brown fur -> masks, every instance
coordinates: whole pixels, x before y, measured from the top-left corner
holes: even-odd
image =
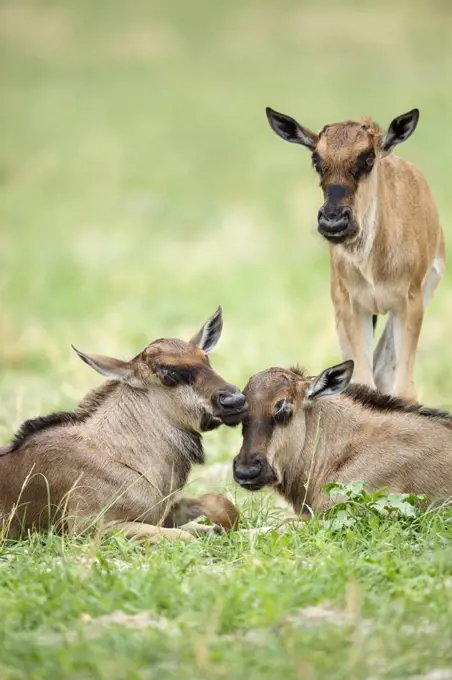
[[[207,355],[216,343],[221,332],[221,310],[219,310],[190,342],[168,339],[155,341],[130,362],[95,355],[77,354],[88,364],[110,380],[87,395],[75,410],[26,421],[14,437],[11,444],[0,449],[0,521],[11,536],[16,536],[23,530],[44,529],[55,523],[60,530],[80,531],[101,520],[105,526],[124,530],[130,535],[143,536],[152,541],[162,537],[191,539],[187,532],[161,526],[173,503],[175,493],[183,487],[193,464],[205,462],[200,432],[226,424],[234,425],[240,421],[246,409],[243,396],[237,388],[227,383],[211,368]],[[229,403],[227,408],[218,401],[218,396],[236,399],[236,408]],[[218,517],[226,507],[218,494]]]
[[[246,489],[255,490],[269,484],[274,486],[299,513],[311,507],[316,512],[325,509],[327,501],[322,489],[327,482],[365,481],[371,489],[387,487],[389,492],[425,494],[432,502],[452,497],[452,414],[435,410],[383,395],[365,386],[355,385],[336,389],[337,394],[310,393],[318,380],[290,370],[274,368],[257,374],[250,379],[244,391],[248,404],[248,412],[243,425],[243,445],[234,463],[234,476]],[[291,419],[279,424],[275,417],[275,406],[282,398],[292,405]],[[261,461],[259,472],[251,479],[243,476],[255,466],[257,459]],[[271,427],[262,425],[271,421]]]
[[[207,493],[195,499],[185,497],[176,501],[169,512],[165,519],[164,526],[171,527],[181,526],[198,517],[204,515],[212,522],[226,531],[230,531],[238,528],[240,515],[235,505],[222,494],[214,493]]]
[[[331,274],[331,293],[342,356],[355,362],[355,381],[413,401],[417,399],[414,381],[414,364],[424,310],[445,270],[445,246],[436,206],[425,177],[412,164],[390,153],[396,144],[409,137],[416,127],[418,116],[417,110],[395,119],[386,133],[370,118],[327,125],[317,134],[301,126],[293,119],[268,109],[267,116],[274,131],[286,140],[307,146],[313,153],[313,161],[319,175],[325,201],[319,214],[319,230],[330,242]],[[341,210],[349,210],[351,216],[347,227],[337,235],[329,229],[325,216],[335,214],[337,222]],[[379,315],[388,313],[389,317],[385,330],[373,355],[373,320]],[[400,129],[400,119],[410,120],[406,129],[396,140],[391,131]]]

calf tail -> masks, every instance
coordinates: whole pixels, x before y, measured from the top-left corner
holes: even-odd
[[[376,329],[378,319],[378,315],[372,315],[372,320],[373,328],[374,334]]]

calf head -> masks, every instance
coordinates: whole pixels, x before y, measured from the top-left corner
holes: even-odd
[[[381,159],[390,153],[396,145],[406,140],[415,130],[419,117],[419,110],[415,109],[394,119],[385,133],[371,118],[364,118],[358,122],[350,121],[325,125],[318,134],[300,125],[295,119],[275,111],[268,107],[266,111],[269,124],[276,134],[286,141],[299,144],[309,149],[312,154],[312,163],[319,177],[323,194],[324,202],[318,213],[318,230],[331,244],[351,243],[361,238],[366,219],[366,214],[371,211],[377,197],[376,170]]]
[[[234,480],[241,486],[251,491],[260,489],[265,486],[281,484],[295,456],[300,455],[304,445],[306,433],[306,413],[319,399],[334,396],[342,392],[350,382],[353,371],[353,361],[347,361],[339,365],[329,368],[316,377],[306,377],[302,371],[295,369],[270,368],[254,375],[249,381],[244,391],[248,405],[248,411],[243,422],[243,441],[241,449],[233,463]]]
[[[214,429],[222,424],[233,426],[242,421],[247,408],[245,397],[237,387],[227,382],[214,371],[210,364],[208,355],[215,347],[221,335],[223,324],[222,311],[220,306],[189,342],[177,339],[158,339],[150,344],[132,360],[124,361],[100,355],[86,354],[74,348],[80,358],[100,374],[111,380],[125,383],[138,394],[145,392],[149,394],[157,408],[158,403],[165,409],[166,416],[179,427],[195,431],[205,431]]]

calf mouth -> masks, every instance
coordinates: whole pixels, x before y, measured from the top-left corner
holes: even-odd
[[[213,430],[223,425],[231,427],[236,426],[242,422],[246,416],[247,412],[247,404],[235,410],[216,411],[212,413],[205,411],[201,420],[201,431],[204,432]]]
[[[258,491],[267,486],[273,486],[278,483],[278,478],[274,469],[265,461],[259,460],[252,465],[244,468],[237,463],[237,457],[233,463],[233,473],[234,481],[242,488],[247,491]],[[255,472],[253,468],[260,468]]]
[[[244,489],[244,490],[253,492],[262,490],[267,484],[265,480],[261,481],[248,481],[242,480],[244,481],[238,481],[239,486]]]
[[[351,241],[357,236],[359,229],[354,220],[352,220],[343,227],[337,229],[327,228],[322,225],[317,226],[319,232],[330,244],[341,244],[347,241]]]
[[[212,400],[213,406],[213,416],[221,421],[225,426],[234,426],[242,422],[247,413],[247,404],[245,395],[241,392],[236,387],[232,386],[233,388],[221,391],[215,395]]]
[[[240,408],[233,411],[230,410],[217,414],[217,416],[225,426],[235,426],[241,423],[244,419],[247,413],[247,406],[246,404]]]

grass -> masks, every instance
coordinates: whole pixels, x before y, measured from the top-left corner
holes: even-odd
[[[2,87],[0,169],[0,441],[6,441],[25,417],[73,406],[98,380],[69,349],[71,342],[83,350],[127,357],[160,335],[189,337],[221,302],[225,315],[224,336],[212,362],[224,377],[243,386],[250,374],[266,366],[302,362],[312,374],[339,359],[329,294],[327,249],[314,229],[320,195],[307,153],[279,141],[268,128],[263,107],[269,105],[316,129],[328,122],[370,113],[382,124],[417,105],[421,111],[420,127],[399,153],[422,167],[437,198],[448,243],[452,234],[449,170],[452,165],[450,70],[452,9],[442,0],[323,3],[261,0],[211,2],[101,1],[1,0],[0,5],[0,75]],[[315,523],[281,537],[273,532],[255,539],[233,536],[146,551],[118,539],[81,541],[39,536],[17,544],[2,544],[0,554],[0,677],[9,680],[29,678],[278,678],[440,678],[439,669],[452,669],[450,645],[452,562],[450,516],[440,511],[411,524],[362,521],[347,533],[333,534]],[[447,272],[426,314],[417,366],[417,378],[424,403],[452,409],[451,274]],[[209,465],[194,472],[188,491],[226,490],[235,495],[249,525],[266,524],[284,511],[269,492],[252,497],[236,491],[231,481],[230,460],[240,445],[240,432],[223,429],[205,437]]]
[[[116,538],[97,545],[73,541],[66,545],[56,538],[33,537],[26,545],[4,547],[0,577],[2,597],[2,677],[9,678],[194,678],[371,678],[405,678],[437,668],[450,668],[452,661],[450,642],[452,570],[450,564],[450,525],[437,515],[408,528],[400,523],[361,524],[348,533],[334,536],[315,523],[282,537],[272,532],[253,541],[239,535],[187,545],[168,544],[150,552]]]

